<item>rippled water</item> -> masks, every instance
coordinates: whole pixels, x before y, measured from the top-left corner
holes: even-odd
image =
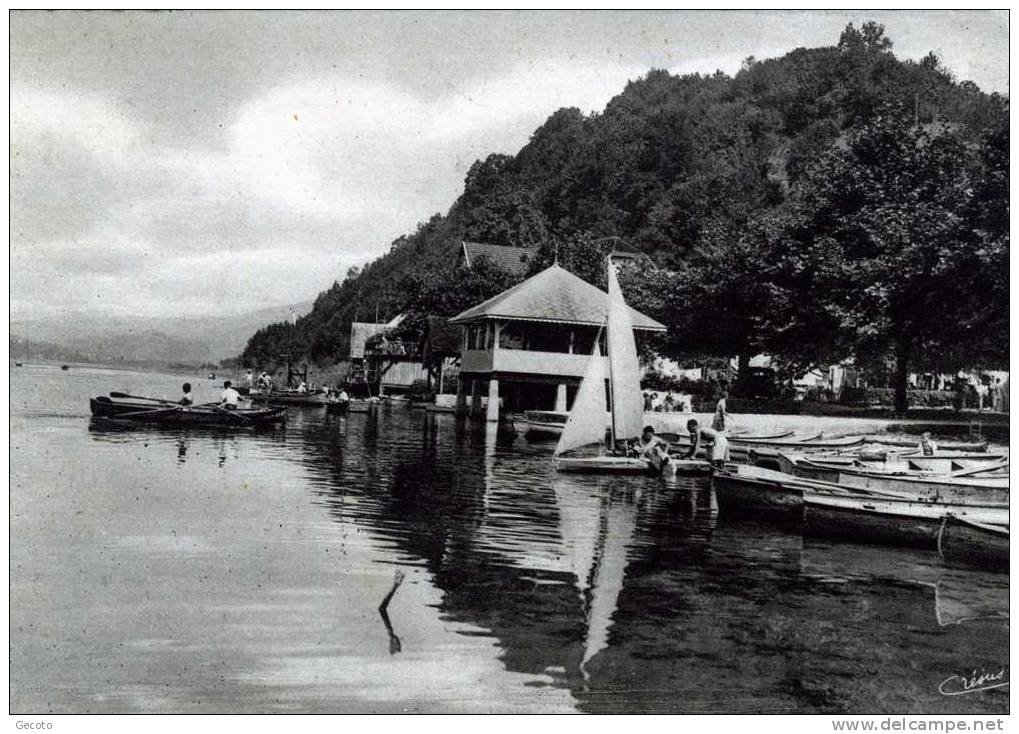
[[[1008,687],[947,698],[937,691],[949,676],[1008,668],[1008,576],[944,569],[935,553],[805,540],[796,532],[718,518],[707,481],[558,476],[548,464],[552,447],[441,416],[392,406],[372,415],[330,416],[320,410],[292,409],[286,430],[265,434],[102,429],[88,424],[87,397],[112,391],[174,396],[181,378],[109,370],[28,366],[11,370],[11,704],[13,712],[826,712],[972,713],[1008,711]],[[405,576],[383,616],[378,609],[399,571]],[[193,379],[200,399],[215,397],[214,386]]]

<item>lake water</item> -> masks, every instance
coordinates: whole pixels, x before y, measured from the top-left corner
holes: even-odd
[[[87,398],[113,390],[174,397],[183,378],[98,369],[27,366],[11,370],[11,712],[530,712],[1007,713],[1008,687],[957,696],[939,695],[938,686],[951,676],[1008,669],[1008,576],[944,569],[935,553],[816,541],[792,532],[718,517],[706,481],[557,476],[550,466],[551,443],[532,443],[443,416],[392,406],[371,415],[331,416],[320,410],[292,409],[286,430],[265,434],[100,429],[89,424]],[[399,572],[404,576],[383,617],[378,610]],[[217,396],[212,384],[194,379],[199,400]],[[844,428],[848,422],[809,418],[810,427]],[[793,416],[756,420],[800,428]]]

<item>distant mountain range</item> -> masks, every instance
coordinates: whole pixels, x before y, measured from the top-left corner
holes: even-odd
[[[239,355],[251,334],[266,323],[284,321],[290,317],[291,308],[284,306],[261,309],[235,316],[195,318],[149,318],[99,317],[71,314],[58,318],[32,319],[12,321],[10,325],[11,357],[16,360],[41,359],[93,362],[108,364],[118,363],[180,365],[218,364],[222,360]],[[312,310],[312,301],[293,305],[293,312],[300,317]]]

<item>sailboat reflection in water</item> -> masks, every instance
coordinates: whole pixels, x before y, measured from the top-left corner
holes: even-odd
[[[672,476],[680,472],[702,473],[711,470],[707,462],[696,460],[682,460],[669,456],[666,449],[639,443],[643,433],[643,401],[640,385],[640,372],[630,310],[623,297],[611,255],[607,260],[608,306],[606,329],[607,360],[599,354],[600,332],[594,346],[589,363],[553,456],[554,467],[561,472],[618,473],[633,474],[656,473]],[[609,411],[610,450],[605,450],[606,433],[605,415]],[[596,447],[597,454],[578,455],[577,449]],[[606,391],[611,395],[611,405],[607,405]]]

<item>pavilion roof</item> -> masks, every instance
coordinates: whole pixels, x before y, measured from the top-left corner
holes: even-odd
[[[530,278],[450,319],[450,323],[463,324],[485,319],[505,319],[600,326],[606,323],[608,308],[608,294],[559,266],[555,264]],[[666,331],[666,326],[630,307],[630,314],[634,329],[650,331]]]

